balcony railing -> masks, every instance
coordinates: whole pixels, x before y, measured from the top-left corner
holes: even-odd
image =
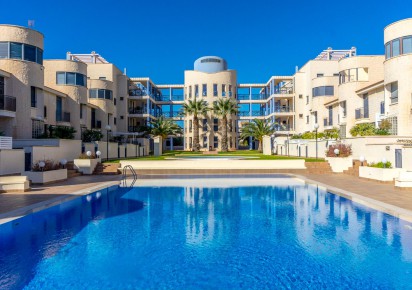
[[[325,118],[324,117],[323,124],[325,127],[328,126],[333,126],[333,121],[331,119]]]
[[[161,96],[159,101],[167,102],[170,101],[182,101],[184,100],[184,96],[182,95],[173,95],[170,99],[170,96]]]
[[[140,89],[132,89],[130,90],[129,91],[129,96],[141,96],[146,95],[146,92]]]
[[[293,110],[291,106],[275,106],[274,108],[274,112],[293,112]]]
[[[293,88],[275,88],[274,93],[275,94],[293,94]]]
[[[291,131],[293,130],[292,126],[288,125],[284,126],[277,125],[279,126],[275,126],[276,131],[282,132],[283,131]]]
[[[363,107],[355,109],[355,119],[360,119],[364,118],[364,108]]]
[[[2,95],[0,97],[0,110],[4,110],[14,112],[16,112],[16,98],[12,96]]]
[[[129,108],[129,114],[147,114],[147,110],[146,109],[134,108]]]
[[[254,117],[266,116],[265,112],[261,111],[251,111],[253,112],[245,111],[239,111],[238,114],[238,116],[243,117],[253,116]]]
[[[237,99],[240,100],[249,100],[250,96],[249,94],[238,94]]]

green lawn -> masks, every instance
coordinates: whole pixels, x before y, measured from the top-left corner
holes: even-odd
[[[238,156],[253,157],[260,160],[282,160],[305,159],[306,162],[313,162],[317,161],[320,162],[324,162],[324,159],[309,158],[293,157],[274,155],[264,155],[256,150],[238,150],[240,151],[220,152],[217,154],[220,156]],[[165,151],[162,156],[150,156],[135,158],[127,158],[127,160],[140,161],[147,161],[164,160],[171,157],[180,156],[203,156],[207,157],[207,155],[203,155],[202,152],[180,151],[175,150],[173,151]],[[113,159],[115,160],[105,161],[108,163],[119,163],[120,161],[126,159]]]

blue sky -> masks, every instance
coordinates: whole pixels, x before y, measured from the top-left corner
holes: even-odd
[[[2,1],[0,12],[0,23],[13,24],[27,26],[27,19],[35,19],[35,28],[45,34],[45,58],[65,58],[65,52],[82,53],[97,52],[121,69],[127,68],[128,75],[134,77],[149,76],[157,83],[183,83],[183,70],[192,69],[195,58],[206,55],[216,55],[227,59],[230,68],[238,70],[238,82],[265,82],[273,75],[284,75],[293,74],[296,64],[299,68],[325,48],[345,49],[354,46],[358,48],[358,54],[383,54],[383,28],[390,23],[405,18],[412,17],[412,5],[406,0],[393,0],[384,2],[380,0],[336,1],[300,0],[281,1],[269,0],[239,1],[214,0],[206,1],[185,0],[167,1],[152,0],[142,1],[120,0],[86,1],[31,1]]]

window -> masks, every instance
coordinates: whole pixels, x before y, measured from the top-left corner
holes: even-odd
[[[99,80],[106,80],[106,77],[99,77]]]
[[[392,57],[398,56],[400,53],[400,39],[397,39],[392,41]]]
[[[193,132],[192,131],[192,120],[189,120],[189,133]]]
[[[412,53],[412,36],[407,36],[409,37],[404,37],[402,40],[402,48],[403,52],[402,52],[403,54]]]
[[[391,128],[387,131],[389,131],[390,135],[397,135],[398,133],[398,126],[397,117],[389,117],[385,119],[388,120],[391,124]]]
[[[202,84],[202,96],[207,96],[207,84]]]
[[[192,137],[189,137],[189,148],[192,148]]]
[[[43,50],[42,50],[38,48],[37,49],[37,54],[36,61],[37,63],[42,65],[43,63]]]
[[[385,103],[383,100],[380,104],[380,114],[382,114],[382,116],[385,112]]]
[[[218,119],[216,118],[214,118],[213,123],[214,127],[214,131],[217,132],[218,130]]]
[[[199,93],[199,86],[197,85],[195,85],[195,97],[198,97]]]
[[[306,99],[306,104],[309,104],[309,96],[307,94]]]
[[[35,62],[36,62],[36,47],[31,45],[26,45],[28,44],[24,45],[24,60]]]
[[[332,86],[320,86],[322,87],[317,87],[313,88],[313,97],[324,96],[333,96],[334,94],[334,87]]]
[[[346,117],[346,111],[347,113],[346,106],[346,101],[342,101],[344,102],[341,102],[342,112],[343,117]]]
[[[117,103],[117,99],[116,98],[112,99],[114,100],[114,105],[118,104]]]
[[[389,41],[385,46],[385,55],[386,59],[389,59],[391,56],[391,44]]]
[[[120,101],[123,101],[124,99],[124,97],[120,97]]]
[[[363,102],[364,114],[364,118],[369,118],[369,102],[368,95],[367,93],[363,95]]]
[[[22,49],[23,45],[20,43],[10,43],[10,58],[15,59],[22,59]]]
[[[83,119],[83,104],[80,104],[80,119]]]
[[[302,99],[303,97],[304,96],[300,94],[299,97],[299,99]]]
[[[103,99],[112,100],[113,96],[113,94],[111,90],[99,89],[90,89],[89,92],[89,98],[94,98]]]
[[[229,85],[229,95],[231,98],[232,94],[232,85]]]
[[[314,113],[314,119],[315,123],[318,123],[318,115],[316,110]]]
[[[306,118],[306,124],[309,124],[309,115],[307,115]]]
[[[214,148],[218,148],[218,137],[216,136],[214,136]]]
[[[216,97],[218,96],[218,88],[217,84],[213,84],[213,96]]]
[[[62,121],[62,114],[63,116],[62,111],[63,111],[62,108],[62,98],[60,97],[56,97],[56,122],[58,122]]]
[[[323,77],[325,75],[323,73],[319,73],[318,72],[317,77]]]
[[[56,84],[63,85],[71,85],[86,86],[87,82],[87,79],[85,75],[79,73],[71,72],[57,72],[56,75]]]
[[[120,119],[123,120],[124,118],[124,116],[120,116]]]
[[[9,53],[8,55],[9,47],[9,43],[7,42],[0,42],[0,58],[9,58]]]
[[[35,108],[37,104],[37,95],[36,88],[32,86],[31,89],[31,107]]]
[[[47,117],[47,106],[44,106],[44,113],[43,111],[44,115],[45,120]]]
[[[303,114],[299,114],[299,118],[302,119],[303,119]]]
[[[390,94],[391,104],[399,102],[398,101],[398,82],[394,82],[390,84]]]
[[[189,86],[189,98],[192,98],[192,86]]]
[[[204,136],[203,139],[203,148],[207,148],[207,136]]]
[[[333,125],[333,108],[334,107],[330,106],[329,105],[328,110],[329,115],[328,113],[329,120],[328,121],[328,125],[331,126]]]
[[[203,119],[203,130],[204,132],[208,131],[207,124],[207,119]]]
[[[118,118],[114,117],[114,125],[118,124],[117,123],[117,119]]]
[[[201,62],[202,63],[207,63],[211,62],[220,63],[221,61],[220,59],[212,58],[204,58],[206,59],[202,59]]]
[[[222,84],[222,96],[226,96],[226,88],[225,84]]]

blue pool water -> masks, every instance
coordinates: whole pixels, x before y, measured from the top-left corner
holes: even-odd
[[[158,187],[159,181],[138,181],[139,187],[130,189],[113,187],[59,205],[0,226],[0,289],[160,289],[263,288],[270,289],[286,288],[303,289],[309,288],[338,289],[399,289],[412,288],[412,224],[357,204],[313,186],[282,178],[242,179],[218,179],[203,180],[170,180],[170,186]]]

